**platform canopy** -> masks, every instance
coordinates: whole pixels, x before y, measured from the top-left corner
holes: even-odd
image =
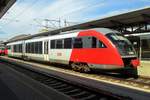
[[[61,32],[69,31],[79,29],[85,29],[94,28],[103,27],[108,28],[115,29],[121,32],[126,34],[135,33],[146,32],[150,32],[150,27],[149,29],[150,23],[150,7],[141,9],[133,11],[132,11],[117,15],[107,17],[83,23],[71,26],[62,28],[60,29],[52,30],[48,32],[41,33],[35,34],[25,38],[21,38],[23,39],[27,39],[41,36],[45,36],[59,34]],[[14,40],[15,41],[18,39]]]
[[[0,0],[0,19],[8,10],[16,1],[17,0]]]

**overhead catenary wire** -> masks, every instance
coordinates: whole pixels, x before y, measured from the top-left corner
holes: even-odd
[[[28,11],[34,6],[35,6],[35,3],[36,5],[39,0],[34,0],[31,4],[22,10],[22,11],[12,18],[13,19],[15,20],[21,16]],[[13,23],[13,21],[9,21],[9,22],[3,25],[3,27],[9,25]],[[25,1],[26,0],[24,0],[24,1]],[[21,1],[20,2],[21,4]]]

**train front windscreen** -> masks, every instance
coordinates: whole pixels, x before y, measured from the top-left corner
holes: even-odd
[[[130,57],[135,56],[136,56],[136,55],[135,51],[130,41],[121,34],[119,33],[109,33],[105,35],[112,41],[112,42],[117,48],[122,57],[127,57],[132,56]]]

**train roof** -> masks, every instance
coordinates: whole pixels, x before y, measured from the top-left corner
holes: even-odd
[[[13,42],[6,44],[9,45],[19,44],[23,43],[23,40],[19,41]]]
[[[45,40],[60,39],[72,37],[76,37],[78,34],[78,32],[85,31],[87,31],[87,29],[86,30],[76,30],[72,31],[62,32],[60,34],[47,36],[48,37],[39,37],[31,39],[25,40],[26,43],[29,42],[41,41]],[[105,35],[109,33],[120,33],[118,31],[106,28],[95,28],[91,29],[88,29],[89,30],[94,30],[101,33]],[[8,43],[8,45],[19,44],[23,42],[22,40],[20,41],[15,42],[11,43]]]

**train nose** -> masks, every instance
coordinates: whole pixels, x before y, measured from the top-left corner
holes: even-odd
[[[138,68],[136,67],[140,65],[140,60],[138,59],[132,59],[131,62],[131,66],[132,64],[134,68]]]

